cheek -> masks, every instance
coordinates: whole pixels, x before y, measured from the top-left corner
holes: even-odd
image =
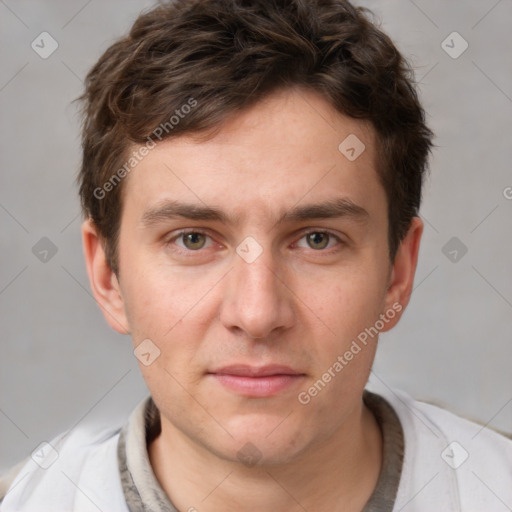
[[[375,265],[362,268],[349,267],[338,272],[317,283],[315,288],[308,287],[307,304],[319,320],[319,325],[323,325],[328,334],[324,342],[336,349],[356,336],[364,329],[374,324],[382,310],[384,302],[384,282],[380,273]],[[312,288],[317,291],[311,293]]]
[[[212,312],[207,299],[207,293],[213,286],[209,279],[194,278],[183,273],[163,271],[148,266],[144,272],[134,270],[125,284],[125,306],[130,321],[133,343],[135,348],[149,339],[157,348],[152,349],[159,355],[151,365],[140,364],[141,371],[148,385],[162,387],[170,392],[176,384],[173,380],[173,376],[180,382],[192,382],[197,376],[197,354],[201,353],[200,346],[205,338],[205,331],[212,320]]]
[[[173,337],[174,333],[187,323],[189,316],[194,315],[195,311],[203,306],[203,299],[207,293],[214,286],[215,281],[192,275],[185,271],[159,267],[152,265],[147,262],[142,262],[138,265],[134,265],[132,271],[128,270],[124,288],[125,307],[131,322],[132,331],[139,336],[149,337],[153,336],[165,342]],[[188,325],[193,329],[195,325]]]

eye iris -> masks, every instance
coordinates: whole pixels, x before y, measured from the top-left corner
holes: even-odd
[[[327,233],[315,232],[316,233],[311,233],[307,235],[308,239],[308,244],[314,249],[322,249],[326,247],[329,239],[329,235]],[[312,246],[310,242],[314,244],[320,243],[320,247],[318,247]],[[323,239],[324,243],[320,242],[322,237],[323,237]]]
[[[186,245],[189,249],[199,249],[203,247],[205,242],[204,239],[204,235],[200,233],[188,233],[184,235],[183,234],[185,246]],[[198,237],[203,237],[203,239],[198,242]],[[191,242],[190,244],[188,243]]]

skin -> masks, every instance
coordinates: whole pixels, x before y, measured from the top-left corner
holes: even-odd
[[[399,320],[411,294],[423,224],[419,218],[414,218],[392,264],[388,256],[387,198],[376,173],[375,131],[369,123],[341,115],[317,93],[293,88],[276,93],[226,121],[214,135],[205,140],[189,134],[165,140],[152,150],[126,179],[119,242],[119,279],[110,269],[93,223],[85,220],[82,229],[87,268],[94,295],[109,324],[119,332],[131,335],[135,347],[149,337],[161,353],[149,366],[138,364],[161,415],[162,432],[149,446],[150,461],[162,487],[179,510],[224,511],[313,510],[361,510],[375,487],[382,464],[382,435],[372,413],[365,407],[361,397],[375,356],[377,335],[305,406],[298,401],[298,394],[312,386],[349,348],[355,337],[398,303],[403,307],[380,331],[390,330]],[[285,364],[304,374],[287,389],[266,398],[247,397],[226,388],[206,372],[235,362],[252,365]],[[145,212],[167,198],[217,208],[238,219],[235,225],[214,220],[166,219],[147,227],[141,220]],[[318,203],[343,196],[368,211],[367,218],[313,218],[277,224],[278,215],[298,205]],[[352,163],[337,148],[350,133],[365,143],[366,150]],[[263,252],[250,264],[237,254],[236,248],[249,236],[256,240]],[[249,441],[261,453],[256,465],[243,465],[236,453]],[[206,230],[206,236],[175,238],[181,228]],[[308,229],[321,233],[327,230],[339,238],[317,235],[317,242],[303,232]]]

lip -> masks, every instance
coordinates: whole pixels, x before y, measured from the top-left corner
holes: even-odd
[[[284,365],[270,365],[258,367],[247,365],[230,365],[208,372],[208,375],[213,378],[224,387],[240,395],[248,397],[257,397],[261,398],[274,396],[288,389],[301,381],[305,374]]]
[[[279,375],[303,375],[302,373],[288,366],[282,365],[267,365],[258,367],[244,364],[236,364],[223,367],[213,370],[207,373],[218,374],[231,375],[245,377],[263,377]]]

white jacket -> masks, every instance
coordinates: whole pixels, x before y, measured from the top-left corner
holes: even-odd
[[[405,451],[401,478],[393,512],[508,512],[512,511],[512,440],[495,432],[438,407],[415,400],[407,393],[371,381],[366,388],[382,396],[391,404],[398,416],[404,432]],[[117,445],[120,429],[114,429],[94,434],[89,431],[77,429],[68,434],[62,434],[43,447],[38,456],[38,463],[31,459],[20,470],[0,506],[0,512],[44,512],[48,511],[85,512],[128,512],[120,481],[117,459]],[[52,446],[59,455],[56,461]]]

